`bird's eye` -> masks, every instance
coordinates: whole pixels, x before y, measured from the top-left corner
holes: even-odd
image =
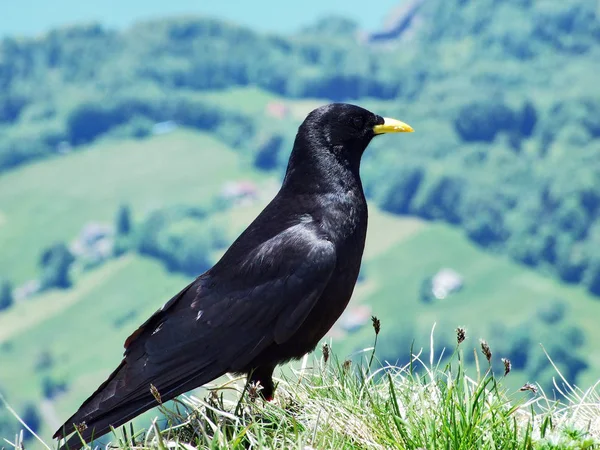
[[[353,117],[352,120],[352,124],[354,128],[358,129],[362,129],[364,125],[364,122],[362,118],[360,117]]]

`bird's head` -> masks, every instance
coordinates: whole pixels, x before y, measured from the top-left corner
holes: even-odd
[[[378,135],[387,133],[412,132],[412,127],[395,119],[385,118],[358,106],[340,103],[334,103],[317,108],[310,113],[299,128],[290,158],[283,185],[283,189],[292,189],[296,192],[304,191],[319,192],[332,190],[332,186],[342,184],[353,178],[360,185],[359,167],[362,155],[372,139]]]
[[[342,152],[350,156],[356,156],[360,157],[372,139],[377,135],[388,133],[409,132],[413,131],[412,127],[398,120],[379,116],[359,106],[341,103],[334,103],[314,109],[307,117],[299,130],[305,133],[313,140],[317,141],[336,152]]]

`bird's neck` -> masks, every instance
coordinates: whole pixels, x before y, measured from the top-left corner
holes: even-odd
[[[346,192],[351,190],[363,192],[359,173],[360,165],[360,157],[352,158],[346,157],[351,152],[344,152],[343,148],[336,149],[327,148],[329,144],[325,142],[316,142],[297,136],[291,155],[281,190],[290,190],[298,194],[324,194],[341,191]]]

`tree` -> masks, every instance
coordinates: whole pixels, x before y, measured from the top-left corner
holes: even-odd
[[[25,407],[21,416],[22,420],[26,423],[31,430],[36,433],[39,431],[41,424],[41,419],[38,411],[36,407],[32,404],[27,404]],[[33,437],[31,434],[27,433],[27,438],[29,439]]]
[[[67,128],[71,144],[83,144],[91,141],[99,135],[106,132],[115,125],[121,122],[121,118],[115,116],[114,112],[103,104],[90,102],[79,105],[71,111],[67,118]]]
[[[567,305],[564,300],[560,299],[553,299],[548,302],[549,303],[545,303],[537,309],[536,313],[538,318],[544,323],[548,325],[554,325],[562,321],[565,317],[567,310]]]
[[[563,233],[557,236],[557,254],[556,269],[559,276],[565,281],[571,283],[579,283],[582,279],[589,262],[588,250],[584,241],[575,242],[571,236]]]
[[[460,136],[465,141],[478,141],[489,142],[493,141],[497,133],[501,131],[507,131],[515,129],[518,124],[515,113],[505,103],[491,101],[489,102],[474,102],[464,105],[459,111],[454,123],[455,129]],[[526,122],[523,126],[525,131],[530,122]],[[531,120],[528,116],[525,120]]]
[[[71,286],[71,281],[69,275],[70,267],[74,261],[74,258],[64,243],[57,243],[47,249],[42,253],[41,262],[42,271],[41,284],[41,289],[58,288],[67,288]]]
[[[63,380],[57,380],[49,376],[44,376],[42,379],[42,391],[44,398],[51,399],[64,392],[67,390],[67,383]]]
[[[491,247],[505,241],[509,236],[510,231],[506,225],[505,220],[506,211],[510,209],[505,198],[488,189],[470,189],[465,191],[460,212],[462,224],[469,238],[484,247]]]
[[[131,211],[129,205],[121,205],[117,212],[115,220],[115,229],[116,231],[113,246],[113,255],[117,257],[120,256],[129,251],[132,246],[131,232],[132,230]]]
[[[519,131],[522,136],[527,137],[531,136],[537,122],[537,113],[534,105],[528,100],[523,106],[520,114],[519,121]]]
[[[12,290],[12,284],[7,280],[0,280],[0,311],[7,309],[13,305],[14,301]]]
[[[117,213],[115,227],[117,236],[126,236],[130,234],[132,226],[131,223],[131,211],[129,205],[121,205]]]
[[[9,93],[2,93],[0,96],[0,122],[7,122],[11,123],[17,120],[21,112],[27,104],[27,99],[22,96]]]
[[[584,276],[584,282],[591,293],[597,296],[600,296],[600,257],[593,257],[589,262],[586,272]]]
[[[441,219],[453,223],[460,223],[461,219],[460,215],[462,198],[467,189],[467,182],[462,176],[447,175],[437,176],[437,174],[429,173],[426,179],[428,183],[423,183],[423,188],[419,190],[419,196],[415,200],[413,207],[415,211],[426,218],[435,219]]]
[[[418,190],[424,175],[423,169],[419,167],[403,166],[397,171],[394,179],[384,186],[380,201],[382,208],[393,213],[400,214],[407,214],[410,212],[411,204]]]
[[[161,258],[166,264],[169,270],[180,271],[189,275],[194,276],[207,270],[210,266],[210,252],[211,252],[216,230],[204,221],[186,218],[182,220],[173,222],[159,235],[158,242],[161,254]]]
[[[282,147],[284,140],[282,136],[275,134],[265,139],[265,140],[259,147],[254,160],[254,165],[260,169],[271,170],[277,167],[279,153]]]

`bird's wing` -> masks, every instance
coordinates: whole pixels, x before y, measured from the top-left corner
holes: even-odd
[[[256,354],[251,347],[274,342],[280,344],[289,339],[304,321],[325,287],[336,264],[335,247],[330,241],[320,238],[307,225],[299,224],[287,229],[251,250],[234,265],[225,264],[199,278],[166,304],[126,341],[126,356],[145,354],[149,364],[175,363],[178,356],[198,355],[203,359],[215,359],[227,365],[227,370],[233,370],[231,357],[252,359]],[[237,350],[224,348],[230,342],[236,344]],[[214,352],[214,357],[206,357]]]
[[[198,278],[168,302],[126,340],[124,358],[120,366],[109,378],[82,406],[56,435],[61,437],[73,431],[73,424],[85,422],[90,429],[95,423],[102,424],[102,429],[95,429],[96,436],[108,430],[108,424],[117,426],[155,405],[156,401],[150,394],[150,384],[154,385],[165,401],[181,393],[203,384],[227,372],[241,370],[272,343],[283,343],[291,337],[303,323],[327,284],[336,264],[335,247],[330,241],[320,238],[309,225],[300,223],[287,229],[246,252],[243,257],[227,256],[212,270]]]

